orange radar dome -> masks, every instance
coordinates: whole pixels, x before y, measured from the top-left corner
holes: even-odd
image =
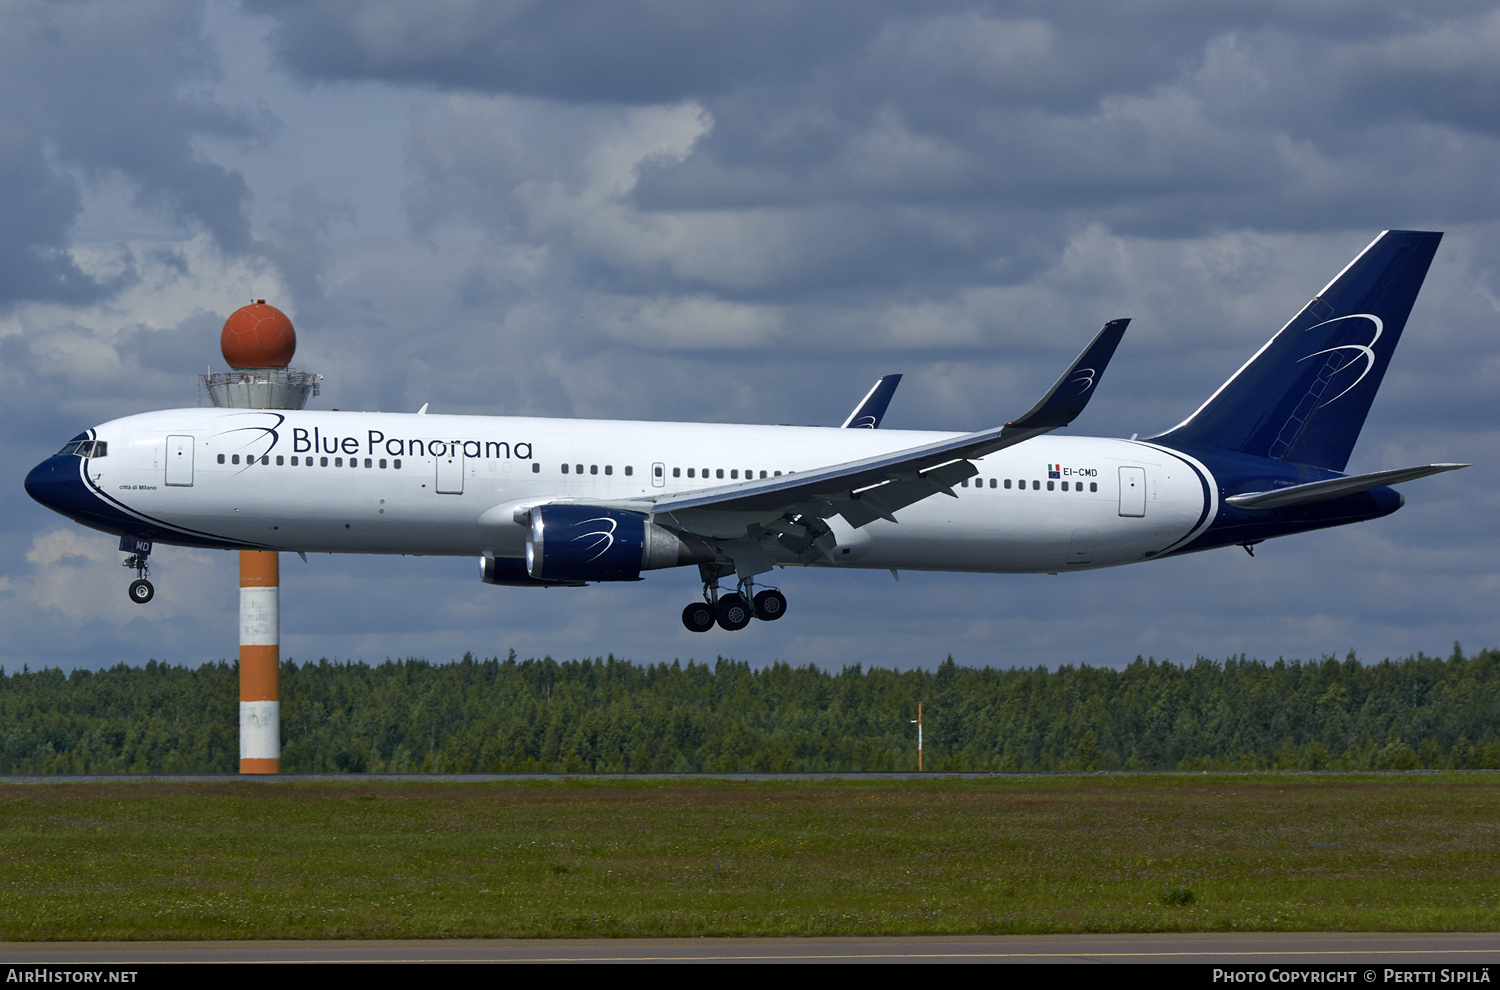
[[[226,321],[221,334],[221,351],[226,362],[234,369],[285,367],[290,363],[295,350],[296,339],[291,320],[277,308],[266,304],[264,299],[236,310]]]

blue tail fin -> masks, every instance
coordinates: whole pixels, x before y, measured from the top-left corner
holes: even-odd
[[[902,374],[892,374],[881,377],[844,422],[841,428],[875,429],[879,427],[893,395],[902,378]]]
[[[1338,471],[1345,467],[1442,236],[1441,232],[1385,231],[1185,422],[1154,439],[1162,442],[1199,444]]]

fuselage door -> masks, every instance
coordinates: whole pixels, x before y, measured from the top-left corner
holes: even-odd
[[[1123,517],[1144,517],[1146,509],[1146,480],[1144,467],[1120,467],[1118,471],[1120,488],[1118,514]]]
[[[1070,547],[1068,559],[1068,564],[1084,564],[1092,562],[1097,533],[1093,530],[1074,530],[1071,535]]]
[[[461,444],[452,444],[447,454],[436,456],[436,492],[440,494],[462,494],[464,490],[465,459]]]
[[[652,486],[660,488],[665,486],[665,465],[661,462],[657,462],[652,464]]]
[[[179,435],[171,435],[166,438],[167,449],[165,471],[165,485],[170,486],[191,487],[193,483],[193,463],[195,439],[193,436]]]

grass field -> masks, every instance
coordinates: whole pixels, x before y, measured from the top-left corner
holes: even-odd
[[[0,940],[924,934],[1240,930],[1495,930],[1500,919],[1500,775],[1445,774],[1412,776],[1146,775],[896,781],[625,781],[597,778],[502,784],[398,783],[64,783],[0,785]]]

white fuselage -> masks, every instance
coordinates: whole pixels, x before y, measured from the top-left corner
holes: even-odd
[[[528,530],[514,519],[514,507],[572,498],[609,501],[716,488],[752,478],[802,471],[918,446],[950,435],[907,431],[343,412],[177,409],[122,418],[96,428],[109,453],[88,460],[88,482],[124,512],[205,540],[307,552],[524,557]],[[856,529],[834,516],[833,566],[986,572],[1045,572],[1113,566],[1147,559],[1182,547],[1207,529],[1218,507],[1217,488],[1205,465],[1177,452],[1145,442],[1045,435],[972,462],[980,473],[964,485],[900,509],[895,523],[882,519]],[[736,522],[689,514],[671,521],[704,535],[733,539]]]

